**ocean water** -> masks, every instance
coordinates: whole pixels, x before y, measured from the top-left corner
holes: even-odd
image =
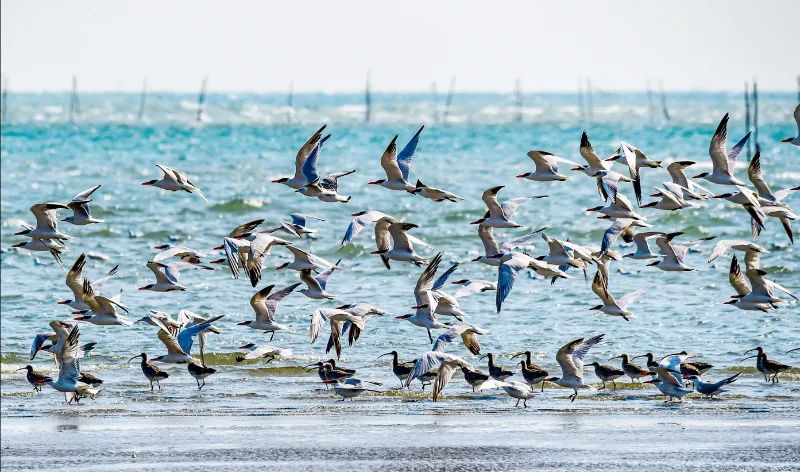
[[[500,241],[546,225],[550,236],[597,245],[608,223],[583,211],[601,203],[593,180],[580,173],[561,183],[535,183],[514,178],[533,167],[525,152],[539,148],[575,160],[584,128],[600,154],[610,155],[621,139],[633,143],[657,160],[696,160],[698,173],[709,168],[708,143],[721,116],[731,112],[731,141],[744,134],[743,106],[739,94],[668,94],[671,120],[650,116],[644,94],[595,94],[592,119],[581,119],[575,96],[554,94],[525,96],[522,123],[511,122],[516,110],[507,94],[456,94],[445,123],[443,108],[426,95],[374,95],[373,122],[364,125],[360,95],[297,95],[291,109],[282,95],[210,95],[203,123],[195,123],[194,95],[150,94],[143,121],[137,120],[139,94],[82,94],[80,117],[68,122],[66,94],[10,94],[2,136],[2,417],[130,417],[176,415],[331,415],[345,421],[348,416],[518,414],[513,401],[500,392],[473,393],[458,375],[435,404],[417,385],[402,392],[383,353],[396,349],[406,361],[430,349],[425,330],[393,317],[411,311],[414,285],[421,269],[395,261],[388,272],[374,255],[371,227],[352,245],[340,250],[339,243],[353,211],[380,210],[420,225],[413,233],[434,247],[417,249],[428,258],[441,251],[447,263],[473,258],[483,251],[475,226],[467,224],[483,213],[482,190],[506,184],[500,199],[547,194],[521,208],[516,218],[525,228],[495,231]],[[512,352],[531,350],[540,364],[559,376],[554,352],[571,339],[605,333],[606,341],[590,351],[586,363],[624,353],[661,355],[686,350],[715,366],[705,377],[714,380],[743,370],[744,374],[721,401],[694,400],[679,406],[664,406],[654,387],[621,383],[618,392],[583,392],[573,404],[566,399],[568,390],[550,387],[530,403],[526,413],[660,415],[762,414],[797,419],[800,370],[791,370],[778,385],[765,385],[751,361],[738,362],[746,350],[761,344],[773,358],[800,366],[800,357],[783,356],[785,351],[800,346],[800,310],[795,302],[769,314],[747,312],[722,304],[733,291],[728,282],[729,255],[706,264],[713,241],[687,256],[694,273],[666,273],[633,259],[613,266],[609,289],[617,296],[644,287],[630,322],[589,311],[597,301],[582,273],[554,284],[524,274],[497,315],[492,292],[460,299],[469,321],[489,331],[480,338],[482,352],[492,352],[508,368]],[[219,370],[200,392],[184,366],[168,365],[162,392],[151,393],[137,362],[125,362],[142,351],[154,356],[165,353],[154,328],[140,323],[131,328],[82,325],[81,340],[99,343],[81,367],[105,380],[102,395],[67,408],[62,395],[49,388],[35,395],[18,369],[26,364],[33,335],[48,330],[49,320],[72,318],[68,308],[55,302],[72,296],[64,283],[64,273],[48,256],[10,249],[20,222],[33,222],[29,207],[38,202],[64,201],[94,184],[103,184],[94,197],[93,212],[107,223],[80,227],[63,224],[58,228],[74,237],[63,260],[68,267],[81,252],[104,254],[108,261],[87,260],[85,274],[93,278],[119,263],[119,274],[103,287],[106,294],[122,289],[133,320],[155,309],[174,315],[183,308],[205,315],[226,315],[218,324],[224,333],[210,336],[205,360]],[[241,343],[267,344],[269,335],[235,324],[253,317],[248,298],[255,292],[245,277],[234,281],[226,265],[213,272],[187,271],[181,277],[189,291],[162,294],[136,290],[153,281],[145,265],[160,243],[184,244],[216,258],[213,249],[234,226],[261,217],[269,228],[295,211],[318,216],[319,239],[296,244],[343,266],[328,282],[337,299],[324,303],[293,293],[278,308],[278,320],[292,325],[290,332],[278,332],[270,344],[293,349],[296,358],[266,364],[264,360],[235,363]],[[328,326],[315,344],[308,343],[308,324],[314,308],[357,302],[373,303],[393,315],[371,319],[357,344],[344,348],[341,364],[358,370],[358,378],[382,383],[377,392],[343,403],[300,366],[331,357],[324,352]],[[799,185],[800,149],[778,141],[794,134],[794,94],[764,94],[760,100],[759,133],[764,174],[774,190]],[[330,204],[304,197],[269,180],[292,173],[296,149],[324,122],[332,136],[318,162],[322,173],[356,168],[358,172],[341,180],[341,193],[353,196],[348,204]],[[743,211],[724,201],[715,200],[675,213],[641,209],[658,231],[684,231],[689,238],[750,239],[749,219]],[[383,176],[378,160],[394,133],[405,144],[420,124],[426,124],[413,164],[411,177],[465,196],[463,203],[439,203],[365,184]],[[758,242],[770,250],[761,260],[771,277],[796,292],[800,291],[800,254],[773,219]],[[140,186],[141,182],[161,176],[155,164],[165,164],[189,173],[210,200]],[[297,272],[270,270],[288,259],[288,251],[277,248],[267,259],[261,284],[281,287],[297,281]],[[463,263],[453,277],[495,280],[497,270],[477,263]],[[670,178],[663,169],[643,169],[644,192]],[[487,365],[457,343],[447,348],[485,370]],[[34,363],[37,369],[53,369],[47,354],[40,354]],[[547,245],[537,238],[530,254],[544,254]],[[746,179],[746,156],[736,174]],[[503,427],[489,421],[488,432]],[[798,208],[797,195],[787,201]]]

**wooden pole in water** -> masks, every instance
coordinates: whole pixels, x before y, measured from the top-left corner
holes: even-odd
[[[69,120],[72,124],[79,118],[80,112],[80,108],[78,92],[77,85],[77,80],[76,76],[72,76],[72,91],[70,97],[69,116]]]
[[[371,93],[371,72],[369,69],[367,72],[365,88],[365,115],[364,120],[365,124],[369,124],[371,117],[372,102]]]
[[[142,121],[145,113],[146,99],[148,83],[147,85],[147,79],[144,79],[141,93],[140,98],[138,113],[137,115],[138,121]]]
[[[663,86],[663,81],[659,79],[659,89],[661,100],[662,113],[666,121],[670,121],[671,118],[667,107],[666,98]]]
[[[201,122],[202,121],[207,92],[208,76],[204,76],[198,96],[197,101],[197,105],[196,122]]]
[[[438,98],[437,83],[432,81],[431,88],[432,92],[433,112],[434,120],[437,124],[439,122],[438,103]]]
[[[287,121],[290,125],[292,123],[293,103],[293,96],[294,84],[292,80],[289,85],[289,89],[287,99]]]
[[[578,80],[578,88],[577,93],[578,105],[579,117],[581,121],[585,121],[585,110],[583,88],[583,79],[579,75]]]
[[[744,88],[745,117],[745,133],[751,131],[751,124],[750,126],[751,117],[749,93],[749,83],[745,81]],[[748,160],[752,157],[752,140],[748,140],[747,145],[747,152]]]
[[[753,84],[753,121],[755,150],[756,152],[760,152],[760,147],[758,139],[758,91],[757,82],[754,77]]]
[[[516,79],[515,84],[515,108],[516,108],[514,121],[521,124],[522,120],[523,98],[522,93],[522,88],[521,79]]]
[[[443,122],[447,123],[450,109],[452,102],[455,86],[456,77],[454,74],[451,78],[450,85],[446,99],[445,104],[445,108],[443,118]]]
[[[3,78],[2,92],[0,95],[0,123],[6,124],[8,121],[8,99],[9,79],[7,78]]]
[[[587,99],[586,97],[587,105],[587,111],[588,121],[592,122],[593,116],[593,105],[592,86],[591,79],[587,77],[586,84],[586,89]]]
[[[646,89],[648,105],[648,113],[651,124],[655,122],[655,107],[652,89],[649,78],[646,83]]]

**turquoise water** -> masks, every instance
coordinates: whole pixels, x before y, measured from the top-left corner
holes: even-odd
[[[8,121],[2,128],[2,414],[8,416],[40,415],[64,411],[63,396],[48,388],[35,397],[17,368],[26,364],[33,334],[48,330],[47,322],[73,316],[55,301],[71,297],[60,269],[44,255],[10,250],[20,221],[33,221],[28,208],[38,202],[67,200],[77,192],[99,183],[92,209],[106,224],[78,227],[63,224],[60,229],[74,237],[63,259],[68,267],[81,252],[104,253],[110,260],[86,262],[90,278],[120,263],[120,272],[103,289],[110,294],[121,288],[134,320],[154,309],[174,314],[184,308],[206,315],[224,314],[222,334],[210,336],[207,360],[219,369],[200,393],[183,366],[165,366],[170,375],[162,393],[151,394],[137,364],[125,361],[137,353],[164,354],[154,328],[139,323],[132,328],[83,326],[82,340],[99,342],[83,368],[106,380],[102,395],[79,406],[81,413],[102,415],[304,413],[356,411],[362,414],[472,412],[514,409],[505,394],[476,394],[458,377],[445,390],[445,401],[434,405],[421,392],[398,393],[387,361],[376,356],[394,349],[407,361],[430,348],[424,331],[392,316],[371,319],[357,344],[344,348],[342,364],[359,369],[359,377],[384,383],[381,394],[361,397],[345,407],[299,366],[324,358],[324,339],[308,344],[308,320],[314,308],[354,302],[375,303],[395,315],[409,312],[419,268],[395,262],[390,272],[372,255],[371,229],[341,252],[337,248],[353,211],[377,209],[420,225],[415,233],[435,248],[419,250],[428,257],[442,250],[447,263],[477,257],[483,250],[471,221],[483,213],[482,190],[504,183],[501,199],[541,193],[550,196],[522,207],[515,219],[527,228],[495,231],[501,241],[547,225],[550,236],[597,245],[607,224],[582,211],[600,203],[593,181],[581,173],[562,183],[534,183],[513,178],[533,168],[525,152],[541,148],[577,161],[581,130],[586,129],[598,153],[608,156],[623,138],[659,160],[693,160],[708,168],[708,142],[721,116],[730,111],[732,140],[743,134],[743,107],[738,94],[668,94],[672,121],[649,117],[644,94],[595,94],[592,121],[580,120],[574,95],[526,95],[522,123],[509,123],[515,111],[509,95],[456,95],[446,123],[428,95],[374,95],[373,123],[363,124],[363,105],[359,95],[297,95],[291,111],[282,95],[210,95],[204,123],[195,123],[194,95],[151,94],[143,121],[136,120],[139,94],[81,95],[81,115],[75,124],[66,121],[66,94],[9,95]],[[556,283],[522,276],[498,316],[491,291],[460,300],[471,322],[490,331],[481,338],[482,352],[495,352],[509,368],[511,352],[535,351],[538,362],[558,376],[554,353],[570,339],[606,333],[606,342],[589,352],[588,362],[626,353],[690,351],[715,366],[706,376],[713,380],[743,369],[747,372],[724,402],[696,401],[686,407],[705,412],[745,409],[796,414],[798,370],[776,387],[761,384],[751,362],[738,364],[743,352],[761,343],[774,358],[798,366],[800,359],[782,356],[800,340],[800,311],[796,304],[768,314],[746,312],[721,304],[733,291],[727,282],[729,255],[707,265],[710,243],[687,259],[696,272],[672,274],[629,259],[613,268],[609,288],[617,296],[642,287],[647,291],[632,307],[637,316],[629,322],[588,311],[597,301],[583,277]],[[271,345],[293,349],[297,358],[265,365],[261,362],[235,363],[236,347],[247,342],[266,343],[269,337],[235,323],[252,318],[248,301],[254,290],[246,279],[233,280],[228,270],[183,273],[186,293],[157,294],[135,290],[153,281],[145,264],[160,243],[178,243],[209,253],[235,225],[265,217],[267,228],[294,211],[318,216],[319,240],[297,243],[328,260],[344,259],[327,287],[338,299],[324,303],[293,293],[279,308],[278,318],[294,327],[290,333],[277,333]],[[796,132],[791,113],[796,103],[794,94],[762,94],[759,115],[762,167],[773,190],[798,185],[800,149],[778,141]],[[359,169],[341,181],[341,193],[354,196],[348,204],[326,204],[269,181],[292,173],[296,149],[324,122],[333,135],[318,162],[322,172]],[[446,205],[365,184],[383,176],[378,159],[394,133],[405,143],[421,123],[426,125],[412,167],[412,177],[466,197],[464,202]],[[749,239],[749,218],[726,201],[714,201],[676,213],[640,210],[658,230],[686,232],[690,237]],[[574,404],[567,403],[565,390],[550,388],[530,404],[544,410],[653,410],[661,408],[656,389],[626,386],[617,394],[582,392]],[[773,279],[800,292],[800,255],[774,219],[758,242],[772,251],[761,259]],[[142,187],[140,183],[160,176],[155,164],[167,164],[190,174],[209,200]],[[496,269],[469,262],[454,277],[495,280]],[[297,273],[266,270],[259,286],[294,283]],[[644,192],[669,178],[664,170],[643,170]],[[288,252],[277,248],[267,260],[267,268],[285,262]],[[486,368],[458,343],[448,350]],[[40,354],[37,368],[52,368],[52,361]],[[537,239],[532,254],[543,254],[547,245]]]

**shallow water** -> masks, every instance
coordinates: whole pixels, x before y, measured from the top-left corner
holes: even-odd
[[[547,193],[549,197],[523,206],[515,219],[531,229],[549,225],[548,235],[597,245],[607,224],[581,211],[599,203],[593,181],[581,174],[557,184],[518,181],[513,176],[533,169],[525,151],[538,147],[577,160],[580,132],[585,128],[599,154],[609,155],[622,138],[659,160],[690,159],[708,167],[708,141],[723,113],[732,112],[731,140],[744,133],[739,95],[717,94],[670,94],[672,121],[648,120],[646,98],[638,94],[598,95],[592,124],[578,121],[574,97],[566,95],[526,96],[525,123],[507,124],[514,109],[505,95],[457,95],[447,123],[436,123],[428,96],[375,96],[375,123],[363,125],[360,96],[300,96],[290,125],[280,96],[211,95],[205,125],[193,123],[192,96],[163,94],[151,97],[144,122],[135,121],[138,95],[104,94],[82,96],[83,114],[76,125],[64,121],[65,95],[10,95],[10,123],[2,127],[2,417],[50,417],[186,415],[434,415],[520,412],[503,393],[474,394],[458,376],[445,392],[445,401],[435,404],[417,390],[399,393],[387,359],[376,357],[395,348],[406,361],[429,349],[425,331],[390,316],[371,319],[359,342],[343,351],[342,364],[358,369],[360,378],[381,382],[380,392],[343,404],[299,366],[323,359],[327,327],[315,345],[308,345],[307,323],[314,307],[371,301],[395,315],[409,312],[419,268],[395,262],[390,272],[371,254],[371,229],[345,250],[336,250],[351,213],[368,208],[381,210],[420,225],[414,233],[435,247],[421,252],[429,257],[442,250],[447,263],[477,257],[483,248],[470,221],[484,212],[479,194],[487,187],[505,183],[501,198]],[[518,280],[500,315],[495,313],[493,292],[464,298],[461,303],[471,322],[490,331],[481,337],[482,352],[494,352],[510,368],[510,353],[528,349],[556,376],[555,351],[569,340],[606,332],[606,341],[589,352],[588,363],[623,353],[669,353],[686,349],[714,365],[709,380],[745,371],[723,402],[697,400],[680,406],[664,406],[654,388],[621,383],[619,392],[583,392],[573,404],[566,401],[567,390],[549,388],[529,405],[536,411],[656,415],[676,410],[704,415],[779,415],[797,419],[800,370],[792,370],[779,385],[765,385],[750,362],[738,363],[744,351],[761,343],[773,357],[796,366],[800,360],[782,355],[799,344],[800,324],[796,303],[769,314],[746,312],[721,304],[733,292],[726,279],[730,255],[706,265],[710,243],[688,257],[696,272],[672,275],[628,259],[611,274],[611,292],[618,296],[643,286],[648,292],[632,305],[637,316],[629,322],[588,311],[596,300],[582,274],[554,286],[529,276]],[[94,197],[93,210],[105,225],[59,227],[74,238],[64,259],[69,266],[82,251],[105,254],[109,261],[87,260],[86,273],[93,278],[119,262],[121,271],[103,289],[108,294],[121,288],[134,320],[154,309],[176,314],[182,307],[206,315],[226,314],[219,324],[224,333],[210,336],[207,361],[219,369],[200,393],[183,366],[165,366],[170,375],[161,392],[151,393],[137,363],[125,363],[139,352],[164,353],[153,328],[139,323],[132,328],[83,326],[82,340],[100,343],[82,367],[106,380],[100,397],[66,408],[61,395],[48,388],[36,396],[16,369],[26,364],[33,334],[48,330],[47,321],[73,316],[55,301],[71,297],[59,268],[46,257],[10,250],[19,221],[32,221],[28,208],[35,202],[64,200],[97,183],[104,184]],[[185,272],[181,281],[191,289],[184,293],[157,294],[135,290],[153,278],[144,265],[158,244],[174,242],[210,253],[228,231],[246,221],[266,217],[266,228],[295,211],[322,217],[319,240],[297,243],[328,260],[344,259],[328,285],[338,299],[324,304],[293,293],[279,308],[278,319],[293,326],[292,332],[276,334],[273,345],[294,350],[296,358],[267,365],[262,361],[235,363],[236,347],[247,342],[266,343],[269,337],[235,324],[253,316],[248,301],[254,291],[246,279],[232,280],[226,267],[211,273]],[[297,195],[268,179],[292,173],[295,149],[323,122],[333,134],[319,161],[324,172],[356,168],[358,172],[341,180],[342,193],[354,196],[349,204],[327,204]],[[760,137],[763,172],[774,190],[799,184],[799,150],[777,141],[794,133],[792,94],[764,94],[761,101]],[[464,203],[441,204],[365,184],[382,176],[378,158],[395,132],[405,143],[420,123],[427,124],[414,160],[413,176],[466,197]],[[660,231],[685,231],[690,237],[749,238],[748,216],[727,202],[715,201],[677,213],[641,210]],[[800,291],[800,256],[773,219],[759,242],[772,252],[763,256],[763,265],[782,285]],[[140,182],[158,177],[157,162],[188,172],[209,198],[208,204],[194,196],[141,187]],[[497,270],[468,262],[453,277],[495,279]],[[259,287],[292,283],[298,274],[267,270]],[[665,171],[644,169],[644,191],[669,178]],[[288,255],[278,248],[267,260],[266,267],[279,265]],[[486,367],[459,344],[448,350]],[[495,231],[501,240],[526,233],[522,229]],[[52,369],[52,361],[42,354],[34,362],[39,369]],[[532,254],[542,254],[547,246],[537,239]]]

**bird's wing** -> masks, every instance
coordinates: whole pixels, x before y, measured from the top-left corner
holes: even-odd
[[[726,113],[720,122],[711,140],[709,151],[714,172],[721,171],[732,175],[732,169],[729,168],[727,145],[727,125],[729,118],[729,114]]]
[[[223,242],[223,247],[229,267],[234,278],[238,278],[240,269],[244,267],[244,261],[241,260],[239,247],[249,246],[248,242],[237,239],[226,237]]]
[[[407,223],[398,222],[390,224],[388,230],[393,242],[393,247],[396,249],[413,252],[413,244],[409,239],[406,231],[417,226]]]
[[[736,255],[734,255],[732,259],[729,274],[729,281],[731,285],[737,293],[739,295],[745,295],[750,294],[751,290],[749,285],[741,271]]]
[[[636,163],[636,154],[630,149],[628,144],[623,142],[620,147],[623,152],[623,156],[628,167],[631,179],[633,182],[634,189],[637,202],[641,203],[642,196],[641,191],[641,184],[638,167]]]
[[[503,214],[503,210],[498,202],[497,198],[497,194],[502,187],[503,186],[498,186],[485,190],[482,195],[482,200],[486,205],[491,216],[500,216]]]
[[[65,281],[67,286],[68,286],[74,295],[76,301],[80,301],[82,299],[83,291],[83,278],[82,273],[85,263],[85,254],[81,254],[67,273]]]
[[[298,178],[303,175],[303,166],[308,156],[320,140],[321,135],[326,126],[324,125],[313,134],[312,134],[298,151],[295,160],[295,173],[294,177]]]
[[[728,240],[719,240],[715,245],[709,257],[708,261],[709,263],[721,256],[724,255],[731,246],[739,244],[744,241]]]
[[[517,276],[519,272],[523,267],[518,261],[512,258],[508,261],[501,263],[498,269],[498,275],[496,299],[496,308],[498,312],[500,311],[502,304],[512,289]]]
[[[280,301],[287,297],[291,293],[301,284],[299,282],[290,285],[269,295],[266,299],[265,304],[268,313],[267,320],[274,322],[275,320],[275,315],[277,307]]]
[[[595,150],[590,142],[588,138],[588,134],[584,131],[582,134],[580,146],[580,154],[587,162],[591,167],[596,168],[603,168],[605,167],[602,159],[596,154]]]
[[[320,330],[325,323],[329,318],[329,317],[325,309],[317,309],[312,313],[309,334],[309,340],[312,344],[315,342],[319,335]]]
[[[399,180],[404,178],[401,170],[398,165],[396,141],[398,136],[396,134],[384,152],[381,158],[381,165],[389,180]]]
[[[454,293],[453,298],[461,298],[472,294],[489,290],[497,290],[496,284],[487,281],[481,280],[473,280],[466,285],[462,287]]]
[[[431,261],[428,265],[422,272],[419,277],[415,286],[415,293],[432,290],[434,282],[434,278],[442,259],[442,254],[438,253]]]
[[[501,208],[502,212],[505,217],[509,219],[513,217],[519,207],[535,198],[541,198],[537,196],[538,197],[521,197],[508,200],[502,203]]]
[[[445,284],[448,279],[455,271],[459,267],[460,263],[455,263],[449,268],[445,271],[436,279],[431,288],[431,290],[435,291],[441,289]]]
[[[322,272],[315,278],[322,290],[326,289],[327,282],[330,277],[335,270],[339,269],[338,264],[342,261],[339,259],[336,264],[332,265]]]
[[[646,291],[643,289],[639,289],[632,292],[628,293],[620,298],[617,304],[623,310],[627,308],[637,298]]]
[[[764,180],[760,160],[760,152],[758,149],[748,165],[748,175],[749,179],[756,189],[760,197],[768,199],[776,199],[776,198],[771,191],[768,184]]]
[[[194,336],[198,335],[208,329],[212,323],[224,317],[224,315],[217,315],[203,322],[184,328],[177,336],[177,341],[183,352],[188,355],[190,354]]]
[[[243,224],[233,229],[227,236],[229,238],[238,238],[243,236],[248,233],[250,233],[258,227],[262,223],[266,220],[263,219],[258,219]]]
[[[527,156],[535,163],[535,171],[538,173],[545,173],[549,172],[558,173],[558,160],[553,158],[556,157],[547,151],[533,150],[527,153]]]
[[[601,244],[601,254],[605,254],[611,248],[612,244],[616,241],[620,234],[630,226],[633,220],[631,219],[620,218],[615,220],[612,224],[604,233]]]
[[[362,215],[354,217],[348,227],[342,239],[341,247],[355,239],[366,226],[375,222],[384,217],[389,216],[379,211],[369,211]]]
[[[403,180],[408,180],[413,156],[419,141],[420,135],[424,128],[422,125],[415,134],[402,150],[397,155],[397,164],[402,174]]]
[[[571,363],[578,372],[577,377],[582,377],[583,365],[583,359],[592,346],[601,342],[604,336],[602,333],[601,335],[595,336],[585,341],[582,339],[574,341],[566,346],[567,347],[571,346],[569,349],[569,358]],[[564,367],[557,353],[557,359],[562,368]],[[562,353],[560,349],[558,353]]]
[[[542,228],[525,235],[515,238],[501,242],[499,246],[499,250],[494,253],[505,253],[510,252],[514,249],[518,247],[522,246],[531,241],[536,237],[534,236],[547,228]],[[490,232],[492,227],[489,227]],[[486,246],[485,242],[484,244],[485,248]]]
[[[269,285],[254,293],[250,300],[250,304],[256,314],[256,321],[274,321],[272,314],[268,310],[266,302],[269,294],[274,287],[274,285]]]
[[[92,288],[97,291],[112,277],[118,272],[119,265],[116,265],[106,273],[106,275],[92,282]]]
[[[752,132],[749,132],[735,144],[734,147],[729,150],[728,155],[729,168],[732,174],[734,169],[735,163],[738,156],[744,148],[744,147],[750,136]]]
[[[307,182],[312,182],[316,181],[319,177],[316,165],[317,161],[321,148],[321,144],[319,142],[315,145],[314,145],[311,151],[308,155],[302,167],[302,172]]]
[[[58,357],[59,365],[59,382],[66,381],[69,383],[76,383],[80,375],[79,364],[79,360],[82,356],[81,350],[79,344],[79,330],[78,325],[74,325],[62,346]]]
[[[84,202],[89,201],[90,197],[95,191],[102,186],[98,184],[98,185],[94,186],[79,193],[72,197],[72,202]]]
[[[591,287],[592,290],[605,304],[610,297],[608,290],[607,281],[599,269],[593,279]]]
[[[440,352],[428,351],[418,358],[413,368],[409,373],[405,381],[406,386],[410,385],[412,380],[421,377],[425,374],[437,368],[442,364],[445,354]]]
[[[311,269],[305,269],[300,271],[300,280],[307,285],[309,289],[322,292],[323,288],[319,282],[313,275]]]
[[[481,224],[478,227],[478,234],[482,242],[487,256],[492,255],[500,254],[501,252],[495,239],[493,236],[493,227]]]
[[[175,170],[169,167],[160,164],[156,164],[157,167],[163,172],[164,176],[164,177],[176,182],[178,181],[178,177],[175,172]]]

